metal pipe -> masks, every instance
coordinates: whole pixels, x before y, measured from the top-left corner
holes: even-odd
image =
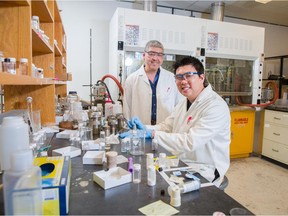
[[[157,1],[155,0],[145,0],[143,1],[144,5],[144,11],[158,12],[157,11]]]
[[[225,3],[223,2],[215,2],[211,4],[211,18],[212,20],[223,21],[224,19],[224,11]]]

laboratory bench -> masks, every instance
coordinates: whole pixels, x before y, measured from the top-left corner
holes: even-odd
[[[75,157],[71,159],[72,168],[69,199],[69,215],[137,215],[142,214],[138,209],[152,203],[160,200],[167,204],[171,203],[167,189],[169,185],[157,171],[156,176],[157,181],[155,186],[147,186],[146,161],[146,155],[142,156],[132,156],[134,161],[141,164],[141,181],[138,185],[133,182],[105,190],[93,181],[92,173],[103,169],[102,165],[83,165],[81,156]],[[246,209],[248,215],[254,215],[251,212],[223,191],[211,184],[210,186],[202,187],[198,190],[181,194],[181,207],[173,207],[178,210],[180,215],[210,215],[218,211],[228,215],[230,210],[237,207]],[[50,141],[51,147],[48,152],[50,156],[52,150],[69,145],[68,140],[62,139],[57,139],[54,135]],[[3,203],[3,190],[1,187],[0,206],[0,214],[4,214]],[[152,152],[151,147],[151,140],[146,140],[145,153]],[[120,154],[120,145],[111,145],[111,150],[116,151]],[[159,146],[157,151],[153,154],[157,156],[159,152],[167,152]],[[128,162],[117,165],[127,170]],[[198,177],[201,179],[201,183],[207,183],[207,180],[197,173]],[[126,158],[131,157],[130,153],[122,153]],[[180,160],[179,166],[186,166]]]

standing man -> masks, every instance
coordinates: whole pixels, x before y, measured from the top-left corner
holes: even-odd
[[[138,116],[144,124],[151,125],[164,121],[166,117],[170,115],[174,108],[183,97],[178,93],[173,73],[166,70],[161,67],[164,57],[164,47],[158,40],[152,40],[147,43],[143,54],[144,64],[135,72],[128,76],[125,82],[123,104],[123,111],[126,119],[130,119],[134,116]]]

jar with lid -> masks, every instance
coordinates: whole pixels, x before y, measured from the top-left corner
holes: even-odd
[[[19,63],[19,71],[20,75],[28,75],[28,59],[26,58],[20,58]]]
[[[16,74],[16,59],[14,58],[5,58],[3,64],[3,72],[11,73],[12,74]]]

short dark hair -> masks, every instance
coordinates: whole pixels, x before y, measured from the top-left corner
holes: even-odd
[[[175,74],[176,72],[176,70],[180,67],[188,65],[192,65],[196,70],[198,73],[198,75],[203,74],[204,74],[204,67],[200,60],[192,56],[189,56],[185,57],[180,60],[175,62],[173,66]]]

